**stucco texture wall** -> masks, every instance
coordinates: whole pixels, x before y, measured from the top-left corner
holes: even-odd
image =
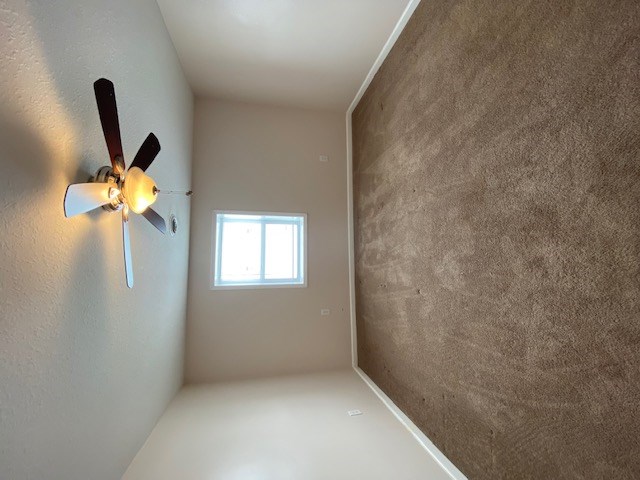
[[[140,144],[151,130],[158,136],[163,150],[147,172],[164,188],[189,188],[191,172],[192,98],[155,1],[4,1],[0,2],[0,294],[0,479],[119,479],[182,382],[190,201],[181,197],[161,197],[153,208],[165,217],[174,212],[182,226],[176,237],[162,236],[140,216],[130,220],[136,287],[127,290],[124,275],[120,217],[101,210],[69,219],[63,215],[63,200],[67,184],[84,181],[109,159],[94,99],[93,82],[102,76],[114,81],[118,103],[125,160],[131,162]]]
[[[561,1],[423,0],[353,113],[356,294],[359,365],[470,479],[640,479],[640,65],[640,4],[636,1]]]

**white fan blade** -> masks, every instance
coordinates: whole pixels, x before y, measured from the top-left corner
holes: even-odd
[[[112,183],[82,183],[80,184],[72,184],[68,186],[65,196],[64,203],[64,213],[67,218],[93,210],[110,202],[109,193],[110,189],[117,186]]]
[[[134,283],[133,270],[132,263],[130,242],[128,210],[125,205],[122,214],[123,244],[125,270],[127,285],[130,288],[132,288]]]

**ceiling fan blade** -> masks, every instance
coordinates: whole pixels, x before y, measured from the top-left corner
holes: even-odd
[[[127,286],[132,289],[134,282],[133,271],[130,242],[129,223],[127,208],[125,207],[122,212],[122,221],[123,241],[124,261],[125,271]]]
[[[158,139],[152,132],[147,137],[138,151],[130,167],[137,167],[144,171],[149,167],[161,149]]]
[[[115,184],[111,183],[81,183],[79,184],[72,184],[67,187],[64,200],[64,213],[67,218],[90,211],[111,202],[109,194],[111,188],[117,188]]]
[[[165,221],[162,216],[160,216],[157,212],[150,208],[145,209],[142,214],[154,227],[156,227],[162,234],[166,234],[166,225]]]
[[[125,166],[122,148],[116,101],[114,86],[112,82],[102,77],[94,83],[94,88],[100,119],[103,131],[110,157],[112,166],[115,172],[119,174],[124,172]]]

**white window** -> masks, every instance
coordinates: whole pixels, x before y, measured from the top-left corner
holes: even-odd
[[[305,271],[306,267],[306,214],[296,214],[234,212],[215,211],[214,216],[214,229],[212,289],[272,287],[284,286],[305,287],[306,283]]]

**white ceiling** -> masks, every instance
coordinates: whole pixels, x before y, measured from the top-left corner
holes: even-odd
[[[157,0],[189,82],[197,95],[286,105],[346,111],[406,6],[410,0]]]

